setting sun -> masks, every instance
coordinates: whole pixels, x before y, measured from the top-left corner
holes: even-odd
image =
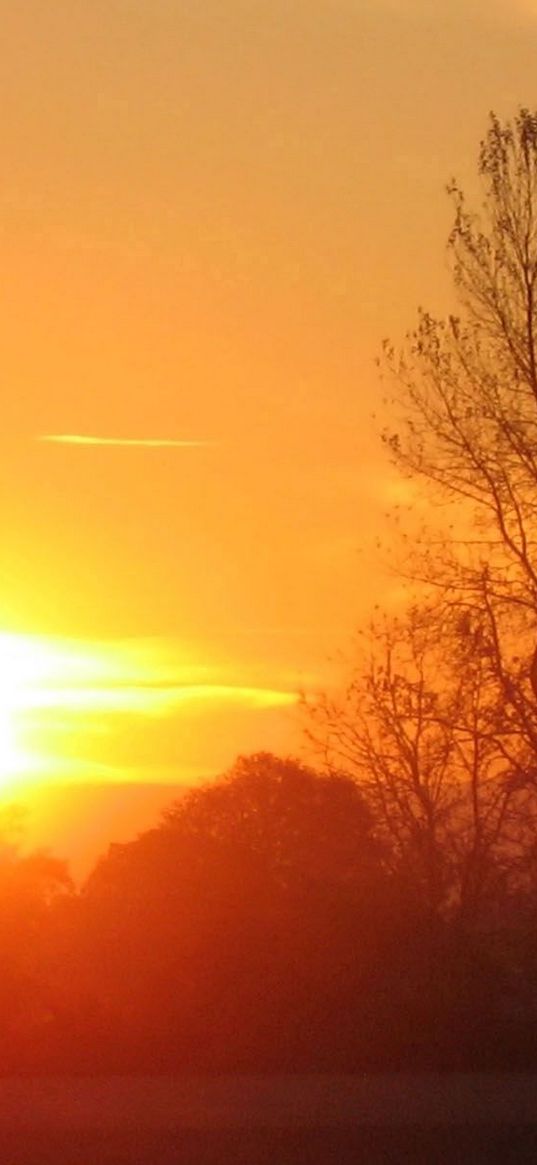
[[[39,738],[47,736],[41,725],[41,733],[35,728],[34,716],[44,709],[51,709],[61,702],[67,709],[76,699],[77,686],[83,680],[95,682],[104,670],[103,664],[99,667],[95,658],[71,647],[67,648],[41,638],[2,632],[0,636],[0,787],[10,791],[13,784],[28,781],[51,768],[53,758],[47,755],[46,744]],[[91,699],[91,694],[83,688],[78,687],[78,698],[87,704]]]
[[[19,718],[20,712],[27,704],[30,682],[33,675],[38,675],[42,668],[42,655],[34,646],[31,640],[21,636],[0,634],[0,791],[8,787],[26,773],[35,763],[28,754],[20,737]]]
[[[33,754],[25,737],[24,725],[25,715],[45,695],[47,683],[55,674],[55,654],[36,638],[2,632],[0,636],[0,791],[38,771],[42,762],[39,756]]]
[[[225,766],[225,750],[229,727],[247,715],[252,722],[286,726],[286,710],[297,703],[298,677],[290,687],[288,674],[276,685],[262,684],[255,668],[231,666],[228,661],[197,663],[193,651],[178,643],[164,647],[158,640],[81,641],[6,633],[0,634],[0,787],[7,791],[45,781],[94,781],[135,782],[157,778],[166,783],[204,774],[203,733],[199,744],[193,734],[209,713],[215,722],[223,720],[221,766]],[[181,748],[180,763],[172,762]],[[145,759],[150,745],[151,759]]]
[[[25,757],[23,751],[18,745],[11,712],[4,698],[3,685],[0,689],[0,698],[2,702],[0,713],[0,790],[25,766]]]

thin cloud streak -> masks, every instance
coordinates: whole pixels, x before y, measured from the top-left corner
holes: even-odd
[[[296,705],[300,698],[297,692],[269,688],[223,684],[178,684],[163,682],[85,685],[70,684],[68,688],[60,684],[48,684],[41,688],[27,689],[19,694],[15,693],[11,701],[13,709],[23,713],[38,709],[61,709],[66,716],[69,711],[81,712],[88,718],[93,714],[108,712],[112,714],[123,713],[149,715],[170,715],[181,706],[195,702],[205,702],[217,704],[229,703],[253,709],[267,709]]]
[[[37,440],[42,443],[77,446],[104,447],[149,448],[176,448],[180,449],[197,448],[207,448],[214,447],[216,442],[203,439],[145,438],[128,438],[75,434],[47,434],[38,436]]]

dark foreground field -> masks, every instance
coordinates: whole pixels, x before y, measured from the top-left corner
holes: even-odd
[[[391,1076],[303,1077],[125,1078],[0,1080],[0,1160],[8,1165],[221,1165],[338,1165],[415,1162],[427,1165],[473,1162],[537,1162],[537,1078],[528,1076],[411,1076],[402,1074]]]
[[[143,1130],[139,1133],[79,1131],[70,1133],[47,1130],[1,1131],[1,1160],[8,1165],[382,1165],[404,1163],[426,1165],[505,1164],[537,1161],[537,1128],[412,1128],[408,1126],[400,1129],[373,1128],[296,1130],[172,1131]]]

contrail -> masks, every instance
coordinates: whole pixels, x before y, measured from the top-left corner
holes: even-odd
[[[48,434],[39,436],[37,440],[43,443],[82,446],[97,446],[143,448],[203,448],[214,447],[216,442],[208,440],[198,440],[163,438],[127,438],[74,434]]]

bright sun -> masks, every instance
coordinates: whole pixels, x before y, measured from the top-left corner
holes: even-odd
[[[175,645],[169,650],[150,640],[79,640],[17,634],[5,631],[0,632],[0,797],[3,801],[14,789],[43,783],[114,778],[115,782],[135,779],[137,760],[124,762],[125,753],[130,757],[130,722],[176,716],[206,701],[220,709],[228,702],[256,709],[282,707],[297,702],[295,693],[224,682],[218,668],[214,671],[190,657],[188,651]]]
[[[51,774],[57,779],[61,772],[63,762],[52,739],[59,732],[64,738],[82,735],[79,742],[83,743],[85,721],[99,712],[146,708],[151,694],[144,685],[138,688],[138,676],[143,675],[148,664],[125,649],[73,640],[58,640],[0,631],[0,795],[13,785],[26,784]],[[80,769],[80,758],[69,759],[70,770]]]
[[[76,644],[61,644],[49,639],[4,632],[0,634],[0,790],[9,788],[13,784],[30,781],[47,770],[54,761],[35,733],[35,715],[56,705],[68,704],[82,679],[88,674],[98,674],[100,664]],[[82,691],[82,699],[89,697]]]
[[[71,648],[61,648],[52,640],[10,633],[0,633],[0,790],[8,788],[12,784],[31,779],[47,767],[47,755],[31,748],[33,733],[31,727],[33,715],[37,710],[49,707],[56,698],[67,700],[70,694],[68,690],[58,697],[54,693],[60,693],[64,683],[67,689],[80,670],[88,666],[87,657]]]
[[[2,706],[0,710],[0,787],[18,775],[25,766],[25,757],[23,752],[18,746],[13,721],[14,717],[11,710],[5,706],[2,693]]]
[[[20,723],[23,712],[30,702],[30,695],[32,680],[38,673],[43,674],[43,653],[34,644],[31,638],[12,634],[0,634],[0,788],[7,786],[13,781],[18,780],[32,767],[32,759],[24,747],[20,739],[21,734]]]

